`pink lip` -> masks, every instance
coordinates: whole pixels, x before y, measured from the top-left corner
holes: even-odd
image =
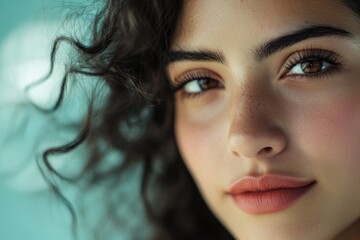
[[[238,207],[245,212],[251,214],[263,214],[276,212],[288,208],[300,199],[315,183],[316,181],[277,175],[264,175],[260,177],[254,177],[250,176],[243,178],[232,186],[229,192]]]

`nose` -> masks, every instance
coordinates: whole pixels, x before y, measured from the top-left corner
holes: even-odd
[[[229,150],[233,156],[237,157],[241,156],[247,158],[258,158],[267,159],[275,156],[282,152],[286,145],[286,140],[284,135],[280,129],[274,128],[273,129],[261,130],[256,130],[258,131],[253,133],[247,132],[248,133],[238,131],[231,134],[229,138]]]
[[[228,139],[228,149],[231,155],[236,157],[255,158],[267,159],[275,156],[282,152],[286,146],[287,140],[285,133],[280,126],[276,125],[277,120],[275,118],[276,113],[275,109],[271,107],[270,101],[259,94],[253,94],[249,91],[248,91],[241,94],[240,98],[234,101],[231,121]]]

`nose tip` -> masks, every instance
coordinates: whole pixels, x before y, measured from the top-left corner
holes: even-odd
[[[241,156],[247,158],[270,158],[275,156],[282,152],[286,145],[286,138],[284,134],[278,129],[274,130],[266,132],[262,132],[261,135],[253,135],[235,134],[237,133],[231,135],[229,141],[229,150],[233,156],[237,157]]]
[[[231,116],[228,135],[228,143],[229,149],[232,155],[237,157],[254,158],[270,158],[275,156],[282,152],[288,142],[283,127],[283,119],[280,119],[282,115],[277,113],[281,110],[278,100],[278,94],[270,87],[263,84],[263,78],[258,79],[254,76],[249,75],[243,87],[235,89],[234,99],[230,112]]]

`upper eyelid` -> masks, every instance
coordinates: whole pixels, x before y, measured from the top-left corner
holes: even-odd
[[[193,79],[200,78],[210,78],[221,81],[220,80],[221,78],[218,74],[211,70],[202,68],[200,69],[188,70],[183,72],[180,74],[174,77],[173,84],[178,84],[183,82],[187,80],[191,80],[192,77]]]
[[[211,72],[221,78],[223,73],[225,72],[228,66],[221,63],[216,62],[212,61],[189,61],[186,60],[182,61],[176,61],[171,63],[166,66],[166,70],[170,81],[172,83],[176,81],[177,80],[181,80],[181,75],[182,75],[187,72],[198,71],[207,71]]]

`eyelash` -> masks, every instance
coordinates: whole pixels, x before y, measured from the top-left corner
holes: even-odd
[[[213,75],[206,71],[201,71],[199,72],[188,72],[182,75],[181,79],[177,79],[175,80],[175,84],[171,86],[172,89],[174,94],[178,92],[183,89],[186,84],[191,82],[194,81],[202,79],[206,79],[219,82],[220,83]],[[196,93],[191,93],[181,92],[181,96],[185,98],[189,98],[198,97],[205,93],[207,90]]]
[[[339,70],[342,64],[341,57],[331,51],[326,50],[322,49],[306,49],[293,53],[286,61],[285,66],[286,72],[280,77],[301,78],[314,79],[328,76],[330,74],[335,70]],[[330,64],[329,68],[325,70],[318,73],[298,75],[286,75],[291,70],[298,64],[312,60],[317,60],[329,63]]]
[[[309,48],[296,52],[289,57],[286,61],[284,68],[285,68],[285,73],[281,75],[281,79],[286,77],[294,79],[302,78],[306,78],[311,80],[325,77],[337,70],[341,68],[342,64],[341,57],[338,55],[330,51],[322,49],[313,49]],[[318,73],[302,74],[287,75],[295,66],[303,62],[311,61],[309,60],[316,60],[326,62],[331,65],[325,70]],[[212,76],[214,75],[204,71],[198,72],[188,72],[182,75],[180,79],[175,79],[176,83],[172,87],[174,94],[179,91],[183,89],[186,84],[190,82],[202,79],[206,79],[219,82],[221,82]],[[181,92],[181,97],[188,98],[199,97],[209,90],[205,90],[200,92],[194,93],[188,93],[184,91]]]

